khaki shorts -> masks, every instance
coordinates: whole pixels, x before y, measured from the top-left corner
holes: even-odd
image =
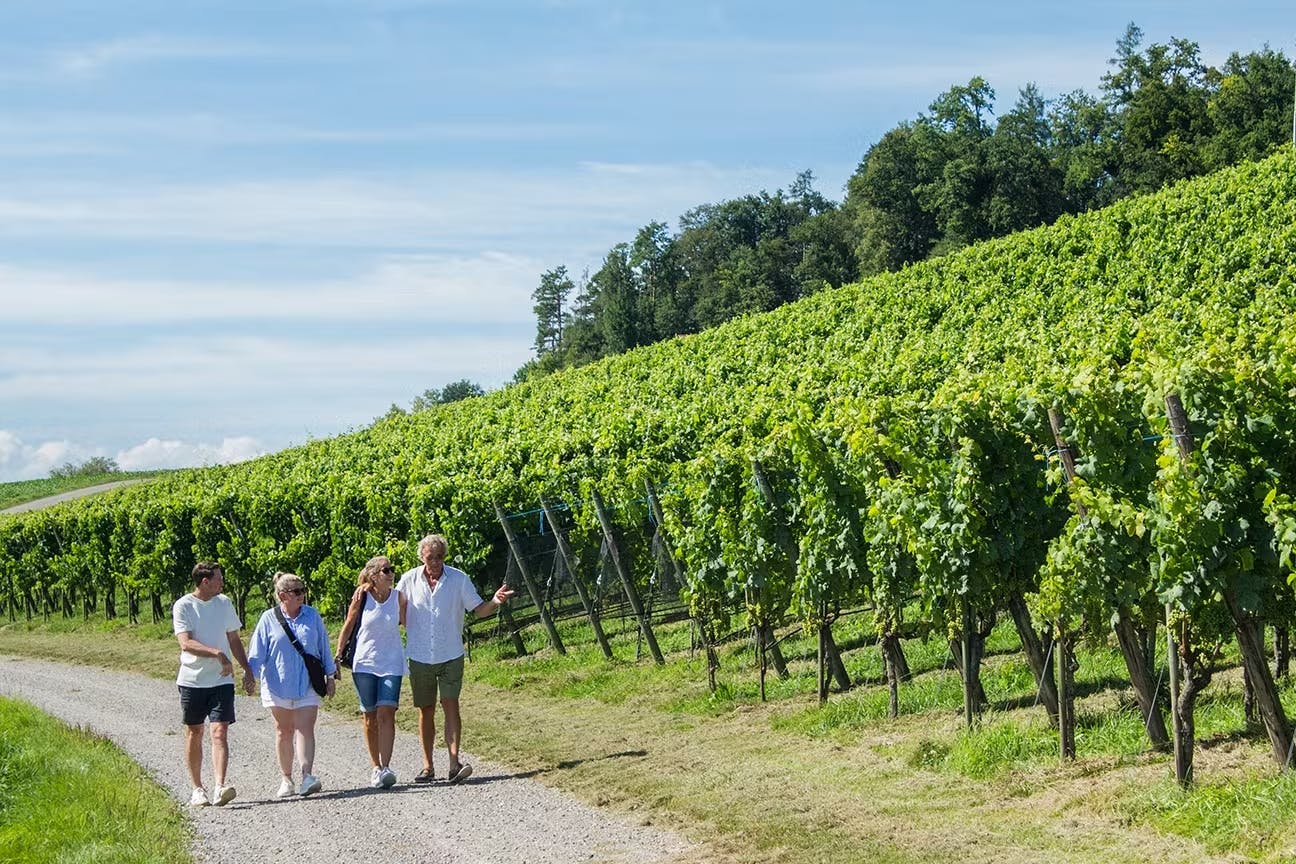
[[[420,708],[434,705],[438,697],[443,700],[457,700],[461,694],[464,668],[464,659],[462,655],[456,659],[436,664],[426,664],[413,660],[409,660],[409,676],[414,706]]]

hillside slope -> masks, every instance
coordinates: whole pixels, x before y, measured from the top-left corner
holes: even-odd
[[[0,570],[51,586],[61,579],[57,558],[74,554],[139,587],[165,591],[181,586],[194,553],[230,561],[235,583],[278,569],[296,570],[338,589],[376,551],[405,551],[411,538],[433,527],[452,536],[460,561],[477,567],[500,542],[492,501],[514,509],[532,508],[542,495],[579,502],[592,486],[614,500],[642,496],[642,477],[669,478],[698,456],[720,451],[757,452],[794,421],[826,435],[841,426],[844,405],[941,406],[994,389],[1001,401],[1064,394],[1093,370],[1116,370],[1125,385],[1158,389],[1190,367],[1209,367],[1223,353],[1260,358],[1287,384],[1291,382],[1296,263],[1296,159],[1289,149],[1279,156],[933,261],[806,299],[796,304],[487,395],[292,449],[237,466],[181,473],[141,488],[0,524]],[[71,543],[33,544],[32,537],[52,529]]]

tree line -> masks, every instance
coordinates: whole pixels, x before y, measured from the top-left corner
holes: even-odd
[[[979,76],[936,97],[926,112],[891,129],[866,151],[839,205],[815,190],[812,172],[801,172],[789,187],[695,207],[680,217],[677,233],[658,220],[645,225],[631,241],[614,245],[596,271],[575,276],[563,264],[543,273],[533,295],[537,326],[534,359],[517,371],[518,381],[705,328],[742,314],[769,310],[817,291],[948,253],[978,241],[1046,224],[1184,179],[1270,154],[1291,136],[1294,67],[1284,55],[1267,47],[1245,54],[1234,52],[1220,68],[1204,64],[1198,43],[1178,38],[1143,48],[1143,32],[1132,22],[1119,40],[1096,95],[1078,89],[1049,100],[1031,83],[1007,112],[994,117],[995,89]]]

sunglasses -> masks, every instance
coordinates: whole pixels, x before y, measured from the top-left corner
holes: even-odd
[[[395,572],[394,567],[388,565],[381,568],[381,572],[387,574],[392,574]]]
[[[284,593],[286,593],[298,596],[303,596],[306,592],[306,588],[287,588],[289,589],[284,589]]]

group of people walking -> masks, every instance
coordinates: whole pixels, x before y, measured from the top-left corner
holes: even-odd
[[[269,709],[275,725],[277,759],[281,777],[276,797],[314,794],[324,786],[314,772],[316,722],[322,696],[335,694],[340,669],[320,613],[306,602],[306,584],[297,574],[277,573],[274,582],[275,604],[260,617],[245,651],[241,635],[242,624],[224,590],[221,565],[202,561],[193,568],[194,589],[173,604],[173,625],[181,650],[178,685],[193,806],[226,805],[237,793],[228,782],[228,726],[235,721],[234,663],[243,668],[242,687],[250,695],[259,689],[261,704]],[[373,557],[361,570],[335,645],[338,656],[353,638],[352,676],[363,715],[363,735],[373,768],[368,782],[375,788],[391,788],[398,780],[391,763],[395,734],[395,716],[404,679],[408,674],[414,707],[418,710],[423,765],[413,782],[426,783],[434,781],[435,707],[441,705],[449,763],[448,782],[459,783],[471,775],[472,767],[460,758],[461,719],[459,702],[464,670],[463,621],[466,612],[483,618],[495,612],[514,592],[502,585],[488,601],[482,599],[465,573],[444,563],[448,547],[445,538],[434,533],[419,541],[421,565],[405,572],[397,583],[394,568],[386,556]],[[202,781],[204,728],[210,727],[214,787],[209,795]],[[301,776],[294,781],[294,762]]]

